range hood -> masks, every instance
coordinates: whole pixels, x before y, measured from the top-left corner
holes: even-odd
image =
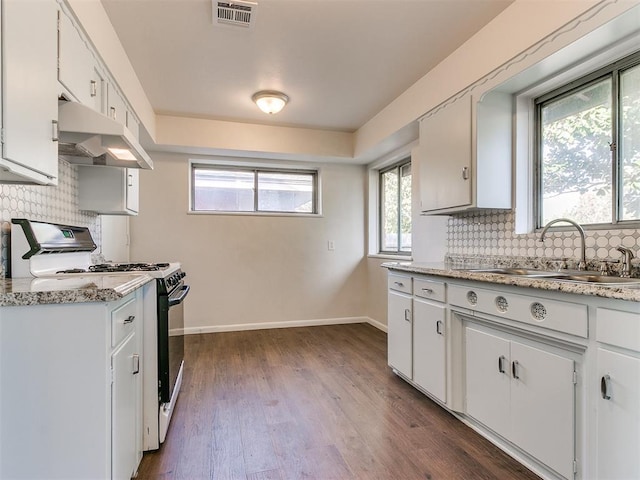
[[[128,128],[109,117],[98,112],[85,105],[76,102],[66,101],[60,101],[58,109],[59,137],[59,157],[72,163],[133,168],[152,169],[154,164],[151,159]]]

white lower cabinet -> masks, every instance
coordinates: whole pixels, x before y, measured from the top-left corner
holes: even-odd
[[[446,349],[445,336],[446,314],[444,305],[420,299],[414,297],[413,308],[413,382],[445,404],[447,400],[446,391]]]
[[[412,330],[412,319],[413,315],[412,306],[412,297],[404,293],[390,290],[388,297],[388,364],[408,379],[412,379],[413,375],[412,342],[413,333]]]
[[[139,366],[139,352],[136,335],[131,335],[120,345],[112,355],[111,362],[113,374],[111,411],[112,417],[112,433],[111,440],[112,462],[112,479],[130,479],[137,467],[137,441],[136,436],[137,432],[136,425],[143,421],[137,409]]]
[[[597,366],[601,385],[601,389],[597,410],[597,478],[601,480],[640,479],[640,358],[601,348],[598,352]]]
[[[637,312],[618,310],[607,308],[597,308],[597,319],[596,338],[599,342],[597,350],[597,369],[592,397],[596,403],[597,416],[596,435],[596,472],[598,480],[640,479],[640,316]]]
[[[128,480],[134,476],[142,456],[142,325],[143,309],[141,297],[146,286],[118,301],[5,307],[0,307],[0,389],[2,396],[0,407],[0,479],[99,479]]]
[[[500,435],[509,440],[546,465],[566,478],[573,478],[575,454],[575,407],[574,360],[551,352],[542,347],[532,346],[516,340],[510,335],[497,331],[481,331],[468,325],[465,330],[466,348],[466,389],[467,413]]]

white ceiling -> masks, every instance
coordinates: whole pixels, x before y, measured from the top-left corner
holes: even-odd
[[[355,131],[425,74],[510,4],[514,0],[258,0],[256,23],[253,28],[213,26],[211,0],[101,0],[156,113],[235,121],[347,131]],[[259,111],[251,100],[252,94],[261,89],[279,90],[290,96],[290,104],[277,115],[269,116]]]

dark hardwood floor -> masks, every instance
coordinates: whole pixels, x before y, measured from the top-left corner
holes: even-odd
[[[157,452],[145,453],[137,479],[223,480],[300,479],[533,479],[537,477],[392,373],[386,362],[386,334],[367,324],[344,325],[193,335],[186,336],[186,370],[181,393],[166,442]]]

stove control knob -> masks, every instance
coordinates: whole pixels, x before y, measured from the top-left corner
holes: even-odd
[[[175,285],[175,281],[174,277],[171,277],[167,278],[167,283],[169,286],[173,286]]]
[[[180,278],[182,278],[186,277],[186,273],[181,271],[179,275],[180,275]]]

